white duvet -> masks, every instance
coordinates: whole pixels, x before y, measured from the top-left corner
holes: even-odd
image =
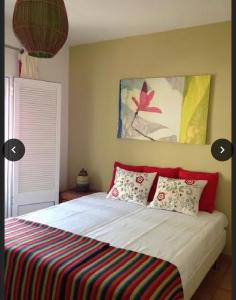
[[[58,205],[22,216],[20,218],[42,223],[78,234],[85,235],[95,239],[109,243],[114,246],[140,252],[152,256],[164,259],[176,265],[180,273],[184,290],[188,281],[193,275],[199,263],[221,235],[225,233],[224,229],[227,225],[227,220],[225,215],[217,211],[211,214],[204,212],[199,212],[198,217],[190,216],[179,213],[143,207],[139,205],[118,200],[106,199],[106,193],[97,193]]]

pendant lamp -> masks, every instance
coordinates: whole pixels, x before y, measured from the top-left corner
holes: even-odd
[[[13,17],[13,31],[27,51],[29,55],[42,58],[51,58],[60,50],[66,41],[68,34],[68,20],[65,5],[63,0],[17,0],[15,5]]]

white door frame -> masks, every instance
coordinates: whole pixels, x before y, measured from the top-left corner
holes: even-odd
[[[13,108],[13,89],[12,85],[13,81],[13,77],[11,76],[5,76],[5,89],[4,102],[5,106],[4,111],[5,123],[4,140],[5,142],[10,139],[13,138],[13,124],[12,119],[14,106]],[[10,161],[5,158],[4,161],[4,166],[5,170],[4,174],[5,188],[5,192],[4,196],[5,200],[5,218],[11,217],[12,215],[12,197],[13,187],[12,183],[13,173],[13,162]]]

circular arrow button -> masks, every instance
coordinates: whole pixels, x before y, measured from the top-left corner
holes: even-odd
[[[225,161],[231,158],[233,154],[233,146],[231,142],[226,139],[218,139],[212,144],[211,149],[212,156],[217,160],[221,161]]]
[[[11,161],[17,161],[21,159],[24,156],[25,152],[25,147],[23,143],[20,140],[16,139],[11,139],[4,143],[3,148],[3,153],[6,159],[10,160]]]

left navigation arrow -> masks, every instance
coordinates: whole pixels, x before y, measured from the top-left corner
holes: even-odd
[[[3,153],[6,159],[10,160],[11,161],[17,161],[21,159],[24,156],[25,152],[25,147],[23,143],[20,140],[16,139],[11,139],[4,143],[3,148]]]
[[[10,150],[15,154],[16,154],[15,148],[17,147],[15,146]]]

